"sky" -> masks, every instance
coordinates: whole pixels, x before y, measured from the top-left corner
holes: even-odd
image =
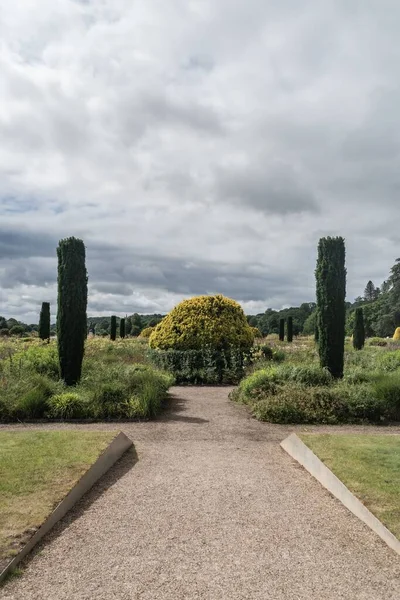
[[[338,234],[346,238],[349,301],[361,294],[369,278],[379,286],[400,254],[400,44],[400,4],[395,0],[217,0],[15,0],[1,3],[0,22],[0,315],[37,323],[41,301],[56,303],[56,249],[59,239],[74,235],[85,241],[89,282],[89,315],[164,313],[185,297],[219,292],[238,300],[249,315],[315,300],[314,268],[319,237]]]

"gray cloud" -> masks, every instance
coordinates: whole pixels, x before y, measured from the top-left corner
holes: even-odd
[[[300,6],[295,0],[267,3],[257,0],[227,0],[184,3],[176,0],[155,7],[150,3],[39,0],[35,3],[5,3],[0,16],[2,34],[0,149],[0,314],[35,320],[42,299],[56,300],[56,247],[59,239],[73,234],[86,240],[90,291],[89,310],[97,313],[166,311],[184,296],[219,291],[239,299],[250,313],[313,299],[316,244],[320,235],[341,234],[347,238],[348,298],[357,297],[370,277],[381,283],[398,255],[400,144],[397,116],[400,93],[398,66],[400,55],[397,26],[400,7],[392,0],[384,0],[378,5],[308,0]]]

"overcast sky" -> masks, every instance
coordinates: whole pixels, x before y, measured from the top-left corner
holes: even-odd
[[[219,291],[240,301],[249,314],[314,300],[314,273],[317,241],[323,235],[343,235],[346,239],[349,301],[362,292],[369,278],[379,285],[400,253],[400,4],[395,0],[117,0],[14,0],[1,3],[0,17],[0,315],[37,322],[41,301],[56,302],[56,246],[60,238],[76,235],[86,243],[89,280],[89,315],[166,312],[185,296]]]

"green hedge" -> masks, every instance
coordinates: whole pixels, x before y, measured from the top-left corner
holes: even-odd
[[[245,369],[250,360],[250,352],[245,352],[236,348],[230,348],[229,350],[221,351],[214,350],[210,348],[204,348],[200,350],[188,350],[184,351],[174,350],[160,350],[150,349],[148,355],[150,359],[156,366],[173,374],[177,384],[234,384],[239,382],[245,374]]]

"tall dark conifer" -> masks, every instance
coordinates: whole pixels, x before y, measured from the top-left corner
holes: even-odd
[[[353,346],[356,350],[360,350],[364,347],[365,341],[365,332],[363,312],[362,308],[356,308],[355,312],[355,316],[353,334]]]
[[[113,341],[115,341],[116,337],[117,327],[116,317],[114,314],[112,317],[111,315],[110,330],[110,339]]]
[[[125,338],[125,318],[121,318],[120,321],[120,336],[121,338]]]
[[[50,337],[50,303],[44,301],[41,308],[39,322],[39,326],[38,331],[40,339],[49,341]]]
[[[280,341],[284,341],[285,331],[285,319],[281,318],[279,322],[279,339]]]
[[[287,322],[287,340],[288,342],[292,342],[293,340],[293,317],[291,316],[289,316]]]
[[[341,378],[343,374],[345,329],[345,303],[346,281],[345,256],[345,246],[343,237],[329,237],[319,239],[318,256],[316,272],[317,304],[317,326],[319,338],[318,345],[321,366],[328,368],[334,378]]]
[[[57,249],[58,261],[58,303],[57,326],[57,339],[59,356],[60,372],[61,377],[67,385],[74,385],[80,380],[84,350],[84,345],[86,336],[87,318],[86,312],[87,306],[87,273],[85,263],[85,247],[82,240],[71,237],[60,241]]]

